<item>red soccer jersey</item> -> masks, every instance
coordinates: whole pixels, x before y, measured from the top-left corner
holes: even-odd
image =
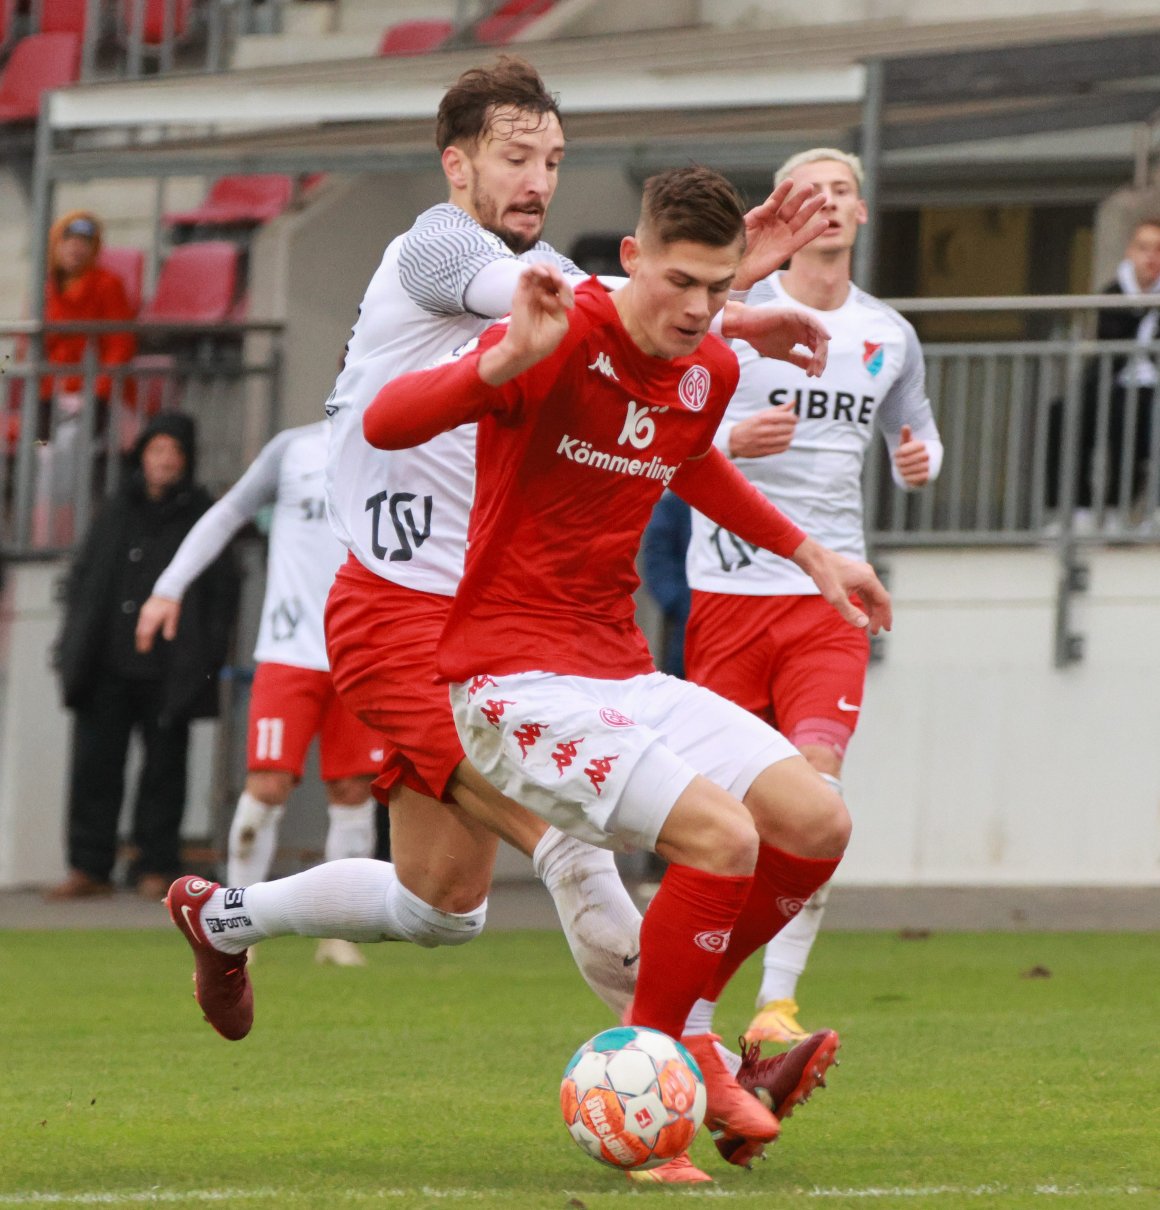
[[[643,530],[663,489],[686,458],[706,453],[738,380],[737,360],[724,341],[709,335],[692,356],[669,361],[644,354],[629,336],[609,295],[595,281],[580,286],[562,345],[548,358],[495,391],[497,406],[479,422],[476,490],[465,569],[439,649],[438,670],[447,680],[462,681],[474,674],[538,671],[618,680],[654,670],[646,642],[635,623],[636,557]],[[481,351],[503,337],[502,325],[481,336]]]

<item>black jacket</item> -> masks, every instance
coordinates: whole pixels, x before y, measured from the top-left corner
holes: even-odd
[[[66,707],[81,708],[100,679],[110,675],[163,682],[162,723],[216,716],[218,704],[217,677],[227,658],[239,593],[239,580],[232,555],[228,550],[194,582],[184,597],[177,637],[169,644],[159,638],[152,654],[140,656],[133,647],[133,636],[140,608],[191,527],[213,502],[207,492],[193,481],[195,466],[193,419],[178,413],[162,413],[143,432],[129,458],[122,489],[99,510],[76,553],[65,586],[65,614],[56,654]],[[186,448],[186,477],[158,502],[147,498],[140,466],[141,450],[159,432],[175,437]]]

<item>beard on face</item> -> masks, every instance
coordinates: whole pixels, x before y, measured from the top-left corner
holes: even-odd
[[[537,204],[529,204],[528,210],[538,215],[541,221],[540,228],[530,236],[510,229],[502,225],[499,219],[498,207],[493,198],[484,192],[476,181],[472,188],[471,203],[481,225],[501,239],[510,250],[517,255],[530,250],[539,241],[545,208]]]

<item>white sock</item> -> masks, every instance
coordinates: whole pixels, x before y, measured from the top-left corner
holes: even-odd
[[[638,967],[641,915],[621,882],[612,852],[591,846],[551,827],[534,849],[532,858],[535,871],[551,895],[575,962],[589,987],[621,1019],[634,993]]]
[[[338,938],[354,942],[409,941],[426,946],[457,944],[475,937],[482,930],[487,904],[464,914],[446,913],[428,905],[399,884],[393,864],[366,858],[349,858],[324,863],[295,875],[243,888],[220,888],[211,895],[200,913],[204,930],[216,949],[235,954],[262,940],[290,934],[322,938]]]
[[[331,803],[328,809],[329,822],[324,851],[324,860],[328,862],[344,858],[370,857],[374,854],[376,841],[375,802],[373,798],[355,806],[348,806]]]
[[[731,1075],[736,1076],[742,1065],[742,1059],[740,1055],[728,1049],[719,1041],[715,1043],[715,1048],[728,1069]]]
[[[229,832],[227,858],[227,880],[230,886],[240,887],[263,881],[268,878],[276,850],[279,826],[284,812],[284,805],[266,805],[247,791],[243,791],[239,798]]]
[[[687,1018],[682,1036],[689,1035],[701,1035],[713,1033],[713,1020],[716,1006],[715,1002],[699,998],[694,1004]]]

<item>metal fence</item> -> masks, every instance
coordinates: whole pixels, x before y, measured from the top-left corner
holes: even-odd
[[[148,419],[159,411],[180,408],[198,421],[198,478],[215,492],[230,486],[267,438],[280,427],[282,325],[253,323],[209,326],[129,323],[49,324],[19,323],[0,324],[0,542],[6,554],[20,558],[55,555],[69,549],[87,526],[102,498],[117,491],[125,469],[125,458]],[[100,365],[98,359],[98,339],[109,332],[132,332],[145,350],[124,366]],[[46,333],[82,334],[86,338],[84,358],[76,366],[47,362],[42,353]]]

